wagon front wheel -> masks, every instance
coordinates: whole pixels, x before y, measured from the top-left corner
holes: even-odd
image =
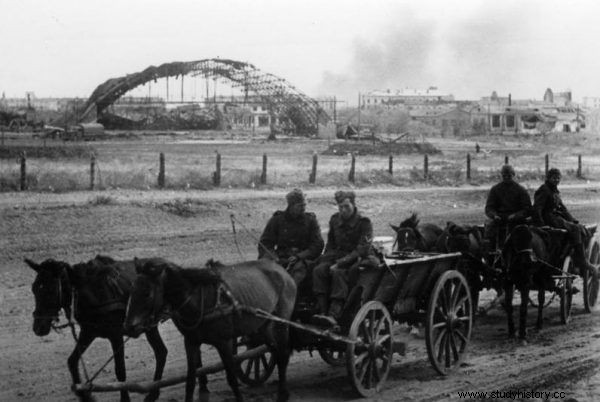
[[[386,307],[378,301],[369,301],[363,305],[357,313],[352,323],[348,336],[351,342],[347,344],[346,357],[347,370],[353,387],[362,397],[370,397],[379,391],[385,382],[389,373],[392,361],[393,347],[392,320]]]
[[[440,276],[435,285],[429,299],[426,322],[426,343],[429,359],[435,370],[442,375],[447,375],[461,364],[464,358],[471,335],[473,310],[470,292],[466,279],[457,271],[446,271]]]
[[[269,350],[261,355],[238,362],[235,367],[238,379],[247,385],[252,386],[262,385],[270,376],[274,370],[276,363],[275,358],[272,352]],[[252,343],[245,337],[240,337],[236,339],[234,346],[234,353],[239,354],[258,346],[260,346]]]
[[[583,287],[584,307],[586,312],[591,313],[596,305],[598,296],[600,279],[598,270],[600,266],[600,243],[594,241],[591,248],[589,261],[595,268],[593,271],[583,270],[582,276],[584,285]]]

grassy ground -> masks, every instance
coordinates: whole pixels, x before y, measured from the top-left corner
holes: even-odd
[[[466,183],[467,153],[471,159],[471,184],[477,185],[497,181],[497,171],[507,157],[517,170],[520,180],[542,181],[545,169],[545,154],[549,156],[550,166],[560,168],[566,180],[577,180],[578,156],[582,157],[582,179],[598,178],[600,171],[600,137],[589,134],[568,134],[539,137],[502,137],[432,138],[427,140],[427,149],[435,148],[441,152],[428,155],[428,178],[424,173],[425,156],[420,153],[395,153],[390,145],[390,154],[381,153],[381,143],[375,146],[377,155],[364,154],[365,144],[356,159],[354,184],[348,181],[352,158],[344,149],[352,150],[355,145],[344,146],[343,141],[282,138],[276,141],[241,133],[234,134],[219,132],[174,133],[156,133],[128,136],[116,132],[111,139],[84,143],[67,143],[60,141],[43,141],[23,135],[8,137],[0,148],[0,191],[18,191],[20,184],[21,167],[17,156],[22,148],[27,150],[27,185],[31,191],[62,192],[88,189],[90,185],[90,155],[95,154],[94,183],[96,189],[126,188],[137,189],[149,189],[158,187],[159,153],[165,154],[165,187],[172,189],[198,189],[207,190],[213,188],[213,173],[216,169],[216,154],[221,154],[221,186],[227,188],[286,188],[292,186],[308,186],[314,154],[318,155],[316,186],[338,186],[342,184],[357,186],[460,185]],[[267,155],[267,184],[261,184],[263,155]],[[393,155],[393,174],[389,173],[389,155]],[[475,143],[481,147],[480,153],[475,152]],[[331,149],[342,150],[334,153],[326,151]]]

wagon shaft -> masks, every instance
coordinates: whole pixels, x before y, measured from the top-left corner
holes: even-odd
[[[101,384],[87,383],[89,384],[76,384],[75,391],[110,392],[126,390],[130,392],[147,393],[153,390],[186,382],[187,375],[181,375],[163,379],[158,381],[150,381],[137,383],[135,382],[116,382]],[[240,362],[244,360],[260,356],[268,351],[266,344],[258,347],[254,348],[233,357],[235,362]],[[224,369],[222,362],[209,366],[200,368],[196,371],[196,375],[216,373]]]

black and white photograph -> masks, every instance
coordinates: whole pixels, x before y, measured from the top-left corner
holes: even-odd
[[[450,401],[591,402],[600,400],[600,61],[600,3],[590,0],[374,0],[0,0],[0,402],[248,401],[325,401],[432,402]]]

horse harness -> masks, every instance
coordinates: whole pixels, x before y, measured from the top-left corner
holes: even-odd
[[[232,313],[239,314],[241,311],[239,302],[233,295],[225,282],[221,280],[216,287],[215,305],[209,311],[205,311],[203,290],[204,291],[205,286],[200,285],[197,289],[200,291],[199,298],[201,302],[200,309],[200,314],[197,320],[189,324],[185,322],[185,318],[178,312],[185,306],[190,303],[194,295],[196,289],[193,289],[181,305],[180,305],[172,311],[172,315],[176,317],[178,323],[182,328],[190,330],[197,328],[200,324],[212,321],[231,315]],[[158,311],[156,305],[154,311]]]

